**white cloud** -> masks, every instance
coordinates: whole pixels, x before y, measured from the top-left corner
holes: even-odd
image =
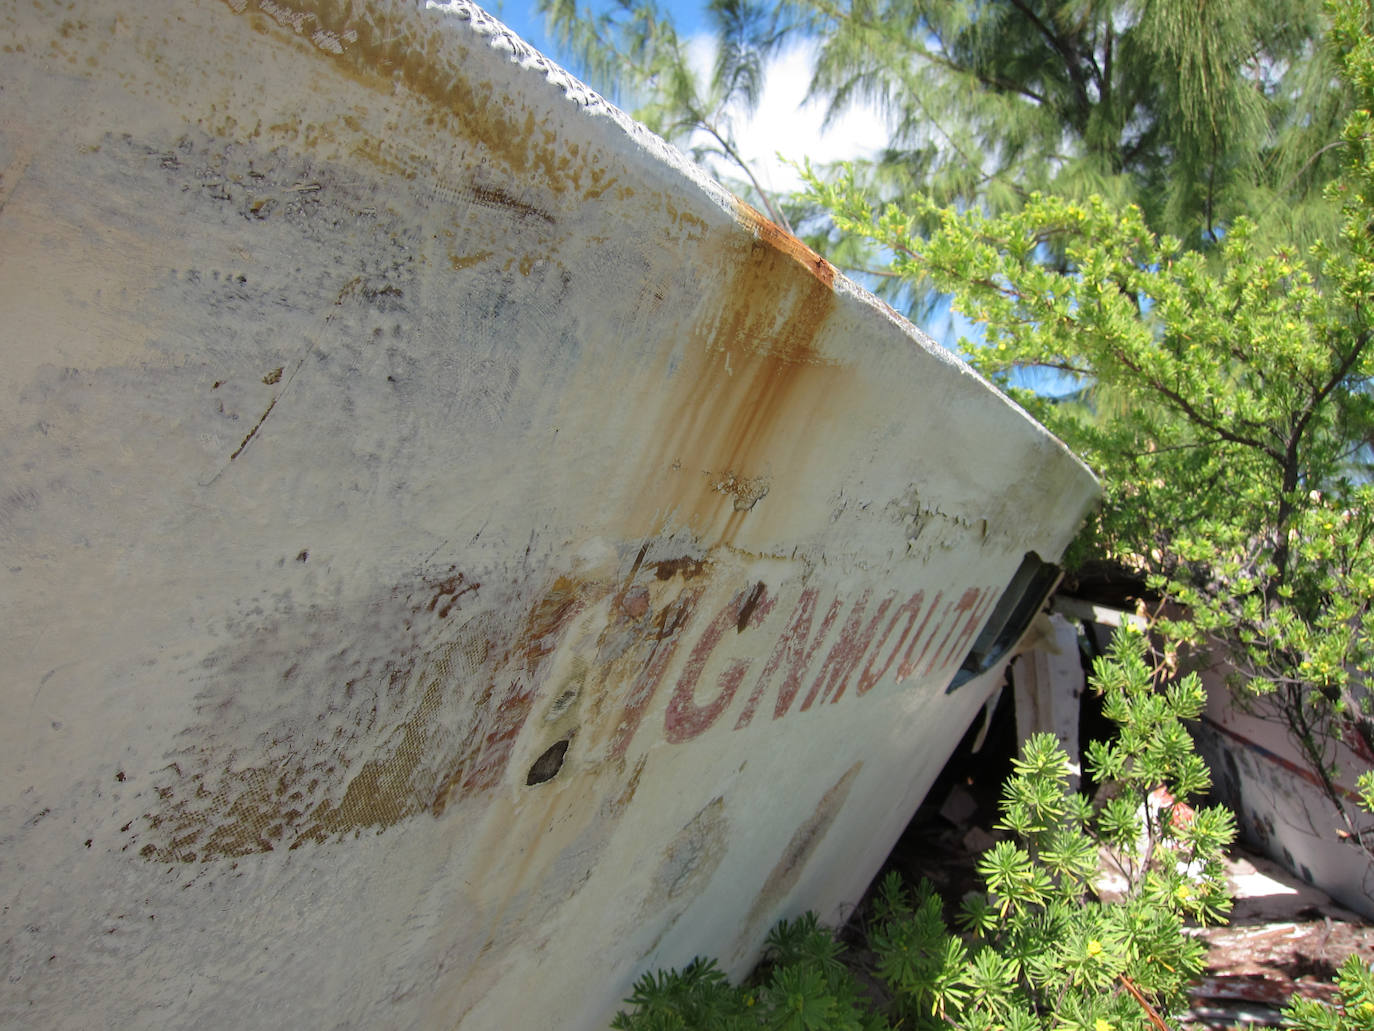
[[[757,179],[772,193],[785,193],[800,187],[799,177],[777,155],[799,162],[806,158],[817,164],[848,158],[870,157],[885,144],[887,133],[883,119],[875,108],[852,107],[841,114],[828,128],[823,128],[826,107],[822,101],[804,102],[810,80],[813,48],[799,45],[779,54],[768,66],[758,107],[750,116],[735,112],[730,120],[735,142]],[[689,52],[694,67],[703,78],[709,76],[714,56],[714,43],[708,35],[693,38]],[[744,178],[737,167],[720,164],[712,170],[718,176],[734,179]]]

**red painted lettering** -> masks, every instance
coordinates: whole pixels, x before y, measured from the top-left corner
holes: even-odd
[[[819,649],[838,613],[840,606],[838,599],[832,604],[814,638],[809,634],[819,592],[815,587],[804,590],[788,624],[781,634],[764,668],[735,725],[735,729],[741,729],[752,720],[765,690],[780,667],[786,663],[787,669],[775,706],[774,719],[779,718],[787,712],[801,684],[802,676]]]
[[[680,631],[689,619],[704,589],[697,587],[684,592],[675,604],[665,607],[658,617],[658,629],[650,655],[629,691],[621,719],[608,750],[609,757],[613,759],[623,758],[653,696],[675,652],[681,636]]]
[[[708,704],[698,705],[695,699],[695,689],[707,660],[731,626],[741,633],[752,619],[757,623],[772,605],[765,605],[766,592],[761,582],[752,590],[740,592],[720,611],[701,636],[688,658],[683,672],[669,701],[665,716],[665,738],[671,743],[680,743],[695,737],[712,725],[730,704],[750,665],[749,660],[737,659],[719,676],[717,694]]]
[[[927,611],[921,626],[914,636],[906,654],[898,668],[897,680],[899,683],[911,675],[917,665],[930,647],[931,639],[928,639],[920,655],[913,658],[916,647],[924,635],[933,615],[938,611],[943,597],[943,592],[938,592]],[[932,639],[939,626],[938,622],[932,633]]]
[[[995,590],[988,588],[981,591],[982,598],[970,614],[962,631],[936,665],[936,668],[960,659],[970,646],[975,635],[982,625],[997,596]]]
[[[462,785],[465,791],[477,791],[494,787],[500,780],[508,763],[513,745],[531,710],[535,692],[523,682],[523,678],[517,676],[511,683],[502,701],[498,704],[487,725],[478,731],[483,736],[480,749]]]
[[[860,674],[856,687],[856,695],[862,696],[872,689],[887,673],[913,628],[917,617],[921,610],[924,598],[924,591],[917,591],[909,600],[899,607],[884,633],[876,643],[868,663]],[[881,669],[874,671],[874,664],[881,656],[888,640],[901,620],[903,613],[908,615],[906,627]]]
[[[975,588],[968,588],[952,608],[953,621],[931,659],[923,671],[923,675],[929,675],[943,663],[939,660],[959,625],[959,615],[968,612],[974,608],[980,596],[980,591]],[[945,622],[942,617],[941,625]]]
[[[845,691],[849,677],[866,650],[893,599],[889,597],[882,601],[865,629],[860,629],[871,591],[865,590],[858,599],[836,642],[828,654],[816,679],[801,706],[802,711],[809,710],[816,700],[838,702]]]

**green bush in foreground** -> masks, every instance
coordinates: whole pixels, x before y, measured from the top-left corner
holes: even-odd
[[[712,960],[698,958],[680,971],[650,973],[641,978],[628,1001],[634,1012],[618,1014],[611,1026],[619,1031],[687,1031],[693,1029],[736,1031],[763,1027],[791,1031],[867,1031],[891,1026],[868,1003],[853,972],[840,960],[843,948],[818,922],[814,914],[807,914],[795,921],[782,921],[768,936],[765,964],[748,984],[733,987]]]
[[[642,977],[613,1026],[621,1031],[756,1028],[832,1031],[889,1027],[1028,1030],[1056,1028],[1107,1031],[1154,1028],[1184,1004],[1187,983],[1203,970],[1204,946],[1184,933],[1184,922],[1220,922],[1230,907],[1222,874],[1221,855],[1234,836],[1233,816],[1223,808],[1190,809],[1180,801],[1206,791],[1210,778],[1182,722],[1200,715],[1204,694],[1195,674],[1169,684],[1149,659],[1146,636],[1126,630],[1094,666],[1093,683],[1118,731],[1112,742],[1095,742],[1086,752],[1088,771],[1103,788],[1096,803],[1069,787],[1069,759],[1052,735],[1037,735],[1026,743],[1004,788],[997,828],[1010,834],[982,857],[976,868],[987,890],[964,898],[954,932],[945,924],[943,902],[925,883],[911,894],[894,873],[881,885],[869,938],[882,998],[867,996],[841,957],[842,949],[811,915],[779,925],[769,936],[765,962],[746,984],[732,987],[713,961],[698,959],[681,971]],[[1115,875],[1118,891],[1105,899],[1097,890],[1104,872]]]
[[[1295,996],[1283,1013],[1287,1021],[1302,1031],[1369,1031],[1374,1028],[1374,969],[1363,963],[1357,955],[1351,954],[1338,970],[1335,981],[1339,997],[1333,1005]]]

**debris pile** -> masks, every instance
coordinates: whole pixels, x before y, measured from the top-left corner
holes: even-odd
[[[1352,951],[1374,962],[1374,927],[1357,915],[1336,905],[1324,892],[1303,883],[1273,862],[1235,849],[1228,865],[1227,876],[1235,902],[1229,925],[1199,930],[1196,934],[1209,944],[1208,974],[1192,991],[1193,1005],[1185,1022],[1195,1027],[1228,1028],[1241,1024],[1280,1026],[1280,1011],[1293,994],[1330,1002],[1335,995],[1332,980],[1338,967]]]

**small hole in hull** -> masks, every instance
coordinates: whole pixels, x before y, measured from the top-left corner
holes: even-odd
[[[570,743],[570,739],[564,739],[557,742],[546,750],[531,766],[526,781],[527,787],[543,783],[555,777],[560,770]]]

